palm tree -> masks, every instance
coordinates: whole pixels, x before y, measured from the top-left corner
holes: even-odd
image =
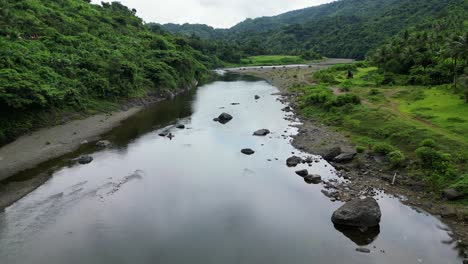
[[[458,63],[460,60],[464,62],[464,67],[466,67],[468,62],[468,33],[463,34],[465,35],[454,37],[448,44],[448,48],[449,48],[448,52],[450,57],[452,58],[454,69],[454,83],[455,89],[457,88],[458,70]]]

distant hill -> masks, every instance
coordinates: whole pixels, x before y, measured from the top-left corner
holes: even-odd
[[[202,32],[199,25],[192,27],[186,24],[179,26],[173,24],[161,26],[167,31],[188,35],[193,34],[203,38],[216,38],[235,42],[241,45],[253,45],[257,46],[256,50],[260,50],[268,54],[296,54],[306,50],[313,50],[329,57],[344,57],[361,59],[372,49],[382,44],[390,38],[403,30],[427,21],[443,17],[453,9],[458,8],[467,4],[467,0],[341,0],[336,2],[289,12],[277,16],[248,19],[227,30],[211,30],[207,25]]]

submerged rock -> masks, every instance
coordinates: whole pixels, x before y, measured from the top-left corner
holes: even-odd
[[[255,94],[255,98],[254,96],[255,100],[261,99],[260,98],[260,96],[256,95]]]
[[[224,113],[222,113],[217,119],[217,121],[221,123],[221,124],[225,124],[232,120],[233,118],[230,114]]]
[[[79,164],[88,164],[92,162],[93,160],[93,158],[92,157],[88,155],[84,155],[84,156],[79,157],[77,161],[78,161]]]
[[[359,227],[373,227],[379,225],[381,218],[381,211],[379,205],[375,199],[369,197],[364,199],[357,198],[351,201],[346,203],[334,212],[331,219],[334,224],[341,225]]]
[[[342,153],[342,151],[340,147],[334,147],[325,152],[325,155],[324,153],[323,158],[327,161],[333,161],[333,159]]]
[[[256,131],[255,131],[253,135],[256,136],[265,136],[271,133],[270,132],[268,129],[261,129]]]
[[[176,126],[176,128],[181,129],[185,129],[185,125],[184,124],[180,124]]]
[[[295,167],[302,162],[302,158],[295,156],[291,156],[293,157],[288,158],[286,162],[286,163],[288,167]]]
[[[300,170],[295,172],[296,174],[302,177],[304,177],[308,176],[309,172],[308,174],[308,170],[304,169],[305,170]]]
[[[241,152],[242,153],[246,155],[251,155],[255,153],[256,152],[251,149],[247,148],[248,149],[242,149]]]

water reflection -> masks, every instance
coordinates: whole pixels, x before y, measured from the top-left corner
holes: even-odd
[[[460,262],[456,251],[439,241],[447,239],[446,233],[435,226],[441,222],[435,218],[417,213],[395,200],[384,198],[380,200],[383,217],[380,230],[370,230],[357,234],[348,230],[335,229],[330,220],[331,213],[341,205],[337,202],[333,203],[320,192],[322,185],[307,185],[295,174],[296,170],[305,169],[326,179],[337,177],[330,170],[330,165],[323,161],[311,165],[300,164],[295,168],[288,168],[284,163],[293,151],[299,156],[310,156],[291,147],[289,135],[297,133],[291,122],[284,119],[283,105],[272,94],[279,91],[264,81],[250,81],[255,79],[226,75],[224,80],[205,85],[198,90],[148,109],[128,120],[120,127],[105,136],[116,148],[96,149],[91,146],[86,150],[95,160],[86,166],[75,165],[59,166],[49,181],[38,189],[0,214],[0,258],[2,264],[14,264],[151,263],[208,263],[331,264],[341,263],[370,264],[417,263],[418,259],[431,264]],[[230,113],[235,118],[224,126],[211,120],[222,112]],[[379,249],[371,254],[356,254],[355,244],[370,245]],[[273,133],[267,137],[253,137],[252,132],[265,127]],[[256,154],[249,156],[243,155],[239,150],[247,147],[254,149]],[[165,130],[175,136],[172,140],[158,135]],[[177,129],[175,124],[183,123],[187,129]],[[259,95],[261,100],[254,100],[254,95]]]
[[[378,226],[367,228],[361,228],[351,227],[340,225],[334,225],[335,229],[340,232],[345,236],[355,243],[356,245],[361,246],[365,246],[370,244],[376,240],[380,232],[380,226]]]

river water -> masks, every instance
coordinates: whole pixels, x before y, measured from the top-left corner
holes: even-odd
[[[298,131],[280,109],[284,107],[273,94],[279,90],[264,81],[245,77],[227,75],[171,101],[158,104],[139,113],[105,136],[114,146],[104,150],[89,148],[85,150],[95,158],[89,165],[68,165],[58,168],[48,182],[0,214],[0,260],[1,264],[118,263],[234,263],[309,263],[324,264],[347,263],[363,264],[460,263],[455,247],[441,242],[450,238],[438,219],[403,205],[397,200],[386,195],[378,196],[383,215],[380,229],[372,229],[364,235],[336,229],[330,221],[331,213],[342,204],[330,201],[320,192],[322,185],[307,185],[294,171],[304,168],[327,179],[336,178],[332,166],[322,161],[310,167],[303,165],[289,169],[284,161],[293,154],[306,156],[290,145],[291,136]],[[224,125],[211,120],[223,112],[231,113],[235,119]],[[265,127],[274,133],[266,137],[253,137],[252,132]],[[243,148],[252,148],[256,153],[248,157],[239,151]],[[371,250],[370,254],[355,252],[357,246],[365,246]],[[175,136],[172,140],[157,135],[163,131],[169,131]],[[185,124],[186,129],[177,129],[173,124]],[[260,95],[260,100],[254,100],[254,95]]]

